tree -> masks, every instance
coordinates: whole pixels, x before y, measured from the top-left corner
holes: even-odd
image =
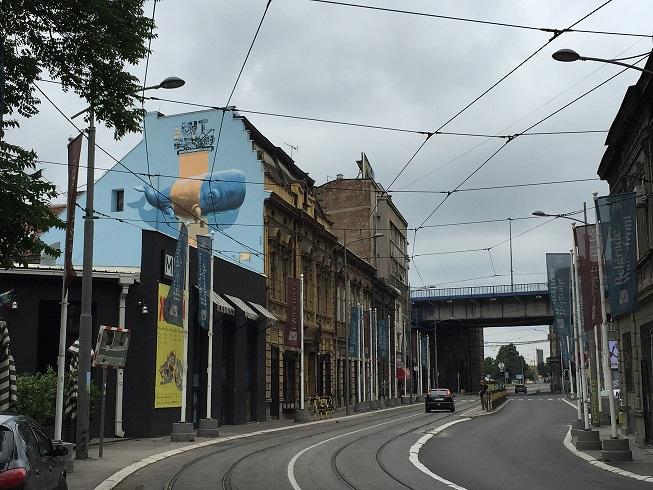
[[[484,359],[483,370],[483,376],[489,376],[495,378],[498,371],[498,367],[497,367],[495,359],[491,357],[487,357]]]
[[[518,352],[514,344],[510,343],[510,344],[501,346],[497,354],[496,359],[497,365],[500,361],[504,363],[504,371],[508,373],[508,377],[514,379],[515,375],[523,372],[526,376],[528,366],[524,358]]]
[[[126,64],[136,64],[149,52],[148,41],[153,38],[154,21],[143,15],[143,0],[36,0],[29,2],[18,0],[4,0],[2,10],[0,53],[0,182],[2,191],[0,221],[0,267],[9,268],[16,262],[24,263],[24,254],[45,252],[52,255],[59,253],[38,240],[38,234],[52,227],[62,227],[63,223],[53,215],[48,206],[48,201],[57,195],[55,186],[44,179],[36,167],[37,153],[5,142],[5,130],[19,128],[15,115],[28,118],[37,114],[40,101],[36,94],[36,83],[44,75],[59,82],[64,91],[72,90],[94,107],[97,119],[113,129],[116,139],[139,129],[145,111],[137,106],[134,95],[139,89],[138,79],[126,70]]]
[[[547,363],[539,363],[537,368],[538,372],[538,374],[543,376],[544,377],[550,377],[551,375],[551,366]]]

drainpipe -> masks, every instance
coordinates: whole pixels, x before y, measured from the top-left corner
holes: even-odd
[[[123,369],[117,369],[115,408],[115,425],[114,432],[117,437],[124,437],[123,422],[122,416],[123,408],[123,390],[124,386],[123,377]],[[129,290],[130,284],[121,283],[122,287],[119,300],[119,328],[125,328],[125,321],[126,299]]]

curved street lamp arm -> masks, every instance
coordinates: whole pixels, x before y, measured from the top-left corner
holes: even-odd
[[[629,64],[613,60],[599,58],[580,56],[578,60],[585,61],[596,61],[611,64],[622,66],[628,68],[634,69],[653,76],[653,71],[641,68],[633,64]]]

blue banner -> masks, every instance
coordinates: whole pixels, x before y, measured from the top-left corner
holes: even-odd
[[[387,359],[389,352],[389,346],[388,325],[386,320],[382,319],[377,321],[377,351],[379,359]]]
[[[571,255],[568,253],[546,253],[546,261],[548,284],[548,288],[554,315],[553,327],[555,332],[560,335],[567,336],[572,336],[571,307]]]
[[[421,337],[421,366],[425,368],[428,367],[427,355],[428,341],[428,337],[425,335]]]
[[[186,256],[188,248],[188,230],[185,224],[181,223],[179,236],[177,243],[174,260],[173,279],[167,296],[165,300],[164,317],[167,322],[175,325],[182,326],[184,314],[183,294],[185,285],[185,268]]]
[[[352,305],[351,309],[350,326],[348,343],[349,353],[349,357],[359,357],[359,333],[360,311],[358,307]]]
[[[636,192],[617,194],[597,198],[597,211],[601,230],[603,251],[610,305],[610,313],[613,318],[632,312],[637,308],[637,267],[636,244]]]
[[[212,306],[211,289],[210,281],[212,272],[212,238],[209,236],[197,235],[197,248],[198,254],[197,259],[197,276],[199,295],[198,322],[201,328],[208,330],[209,326],[209,313]]]

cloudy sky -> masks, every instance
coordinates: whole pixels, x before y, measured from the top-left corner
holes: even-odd
[[[232,102],[237,108],[347,121],[432,132],[549,40],[551,33],[384,12],[298,0],[273,0]],[[529,217],[533,210],[562,213],[581,209],[594,190],[607,194],[608,186],[599,180],[555,185],[460,192],[454,194],[425,222],[444,195],[424,192],[395,192],[392,197],[418,235],[410,231],[411,285],[460,286],[509,283],[508,221],[456,226],[430,226],[457,222]],[[224,105],[262,14],[267,0],[162,0],[156,6],[157,39],[153,41],[147,81],[149,85],[173,74],[187,80],[184,88],[156,95],[211,105]],[[517,134],[619,71],[616,66],[585,62],[562,64],[551,59],[551,53],[566,46],[587,55],[608,58],[634,55],[652,50],[651,38],[580,33],[564,33],[447,126],[442,131],[489,134]],[[294,158],[319,184],[341,173],[351,178],[357,175],[356,159],[365,151],[380,182],[387,187],[424,140],[422,135],[331,125],[247,114],[250,119],[274,144],[298,146]],[[594,178],[604,149],[605,133],[523,136],[514,139],[461,187],[469,188],[561,180]],[[596,8],[605,0],[527,2],[514,0],[360,1],[371,5],[537,27],[566,28]],[[389,190],[393,191],[452,191],[505,142],[501,139],[434,134]],[[515,283],[545,281],[545,253],[570,250],[570,221],[559,219],[520,236],[516,236],[543,222],[536,218],[512,221]],[[608,130],[627,88],[640,75],[631,69],[537,127],[534,131]],[[76,133],[44,99],[39,115],[29,120],[9,138],[35,149],[42,160],[64,162],[66,138]],[[579,29],[650,34],[653,3],[649,0],[614,0],[575,27]],[[546,327],[489,330],[485,331],[486,341],[545,339]],[[110,131],[100,127],[97,141],[119,158],[141,139],[135,134],[115,142]],[[85,106],[83,101],[45,82],[42,87],[69,116]],[[190,107],[150,101],[145,107],[168,114],[190,111]],[[65,188],[65,167],[44,165],[46,177]],[[493,247],[488,251],[440,255],[423,255],[437,252]],[[528,359],[535,358],[534,344],[520,349]],[[98,167],[111,167],[110,159],[98,154]],[[143,78],[144,62],[132,70]],[[153,2],[146,2],[146,12],[152,13]]]

